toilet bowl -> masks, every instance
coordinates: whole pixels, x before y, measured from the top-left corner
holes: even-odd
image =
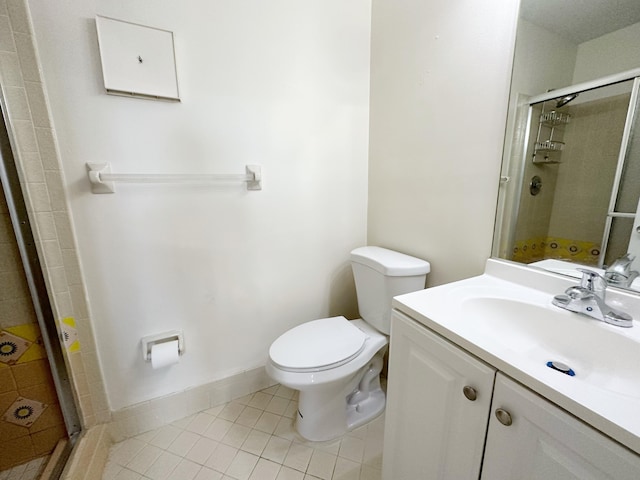
[[[285,333],[272,344],[266,370],[269,376],[283,385],[299,391],[296,425],[299,434],[308,440],[323,441],[335,438],[366,423],[380,414],[385,408],[385,396],[380,386],[379,375],[383,365],[383,358],[389,339],[360,319],[351,321],[339,316],[305,323]]]
[[[282,334],[271,346],[266,367],[267,374],[282,385],[299,391],[296,429],[301,436],[312,441],[325,441],[333,439],[372,420],[384,411],[385,395],[380,385],[380,377],[387,348],[390,325],[392,297],[424,288],[426,276],[430,269],[429,262],[379,247],[361,247],[350,252],[361,319],[349,320],[342,316],[320,319],[301,324]]]

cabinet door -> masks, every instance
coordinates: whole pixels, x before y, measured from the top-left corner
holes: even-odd
[[[640,479],[640,457],[526,388],[501,374],[497,375],[482,474],[482,480],[508,479],[513,480],[527,479],[546,480],[593,480],[597,479],[636,480]],[[512,423],[508,427],[499,421],[495,413],[498,408],[509,413]]]
[[[491,401],[495,370],[402,314],[394,312],[392,320],[383,466],[383,480],[450,480],[478,479]],[[463,390],[466,386],[474,388],[476,400],[467,399]],[[468,389],[466,395],[475,396]]]

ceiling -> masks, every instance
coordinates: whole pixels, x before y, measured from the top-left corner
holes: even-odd
[[[579,44],[636,23],[640,22],[640,0],[521,0],[520,16],[529,21]]]

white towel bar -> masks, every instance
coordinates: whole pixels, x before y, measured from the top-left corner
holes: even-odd
[[[218,182],[247,182],[247,190],[262,190],[262,181],[261,166],[257,165],[246,165],[246,173],[242,174],[121,174],[111,173],[111,168],[109,163],[86,163],[89,180],[91,184],[91,189],[93,194],[111,193],[115,192],[115,183],[119,182],[124,183],[180,183],[203,184]]]

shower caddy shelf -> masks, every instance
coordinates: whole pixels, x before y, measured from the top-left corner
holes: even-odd
[[[535,144],[534,143],[533,163],[538,164],[549,164],[561,162],[559,155],[563,150],[565,143],[553,138],[557,127],[562,127],[569,123],[571,118],[569,114],[553,110],[548,112],[542,112],[539,118],[538,132]],[[543,129],[548,129],[548,134],[541,140]]]

